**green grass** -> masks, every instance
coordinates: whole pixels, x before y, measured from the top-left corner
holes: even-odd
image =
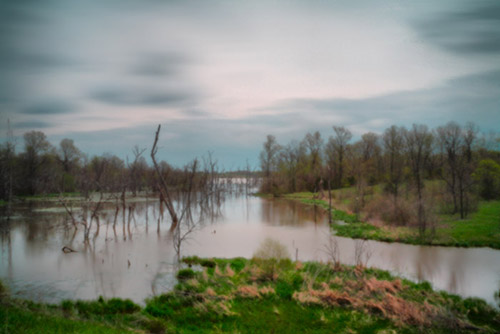
[[[445,215],[440,215],[436,228],[436,233],[432,236],[429,231],[425,236],[421,237],[417,229],[408,227],[380,227],[361,221],[357,216],[335,208],[332,209],[332,220],[343,220],[346,224],[341,225],[333,224],[332,227],[335,231],[336,235],[345,237],[375,240],[389,242],[398,242],[411,244],[465,247],[488,247],[500,249],[500,201],[483,201],[479,203],[477,212],[471,213],[467,219],[461,220],[455,216]],[[314,193],[295,193],[285,195],[284,198],[296,200],[309,205],[316,205],[328,210],[328,203],[324,200],[316,199]],[[349,189],[343,191],[344,195]]]
[[[0,200],[0,208],[1,206],[5,206],[9,203],[8,202],[4,200]]]
[[[289,260],[277,260],[212,259],[208,261],[193,256],[184,260],[188,264],[216,263],[216,267],[210,266],[202,268],[193,279],[181,281],[172,292],[148,300],[145,312],[167,322],[167,332],[178,333],[414,333],[431,333],[468,332],[473,326],[486,333],[493,333],[500,329],[500,317],[497,311],[483,301],[476,299],[465,299],[442,292],[434,292],[428,283],[414,283],[396,278],[385,271],[342,266],[336,268],[320,263],[294,263]],[[322,296],[315,299],[315,294]]]
[[[0,333],[422,333],[467,333],[473,328],[482,333],[494,333],[500,331],[500,313],[480,299],[469,298],[465,299],[442,292],[434,292],[429,283],[415,283],[395,277],[386,271],[341,265],[336,267],[316,262],[301,263],[288,260],[235,259],[205,259],[191,257],[182,260],[191,267],[171,292],[148,299],[143,309],[129,300],[116,299],[89,301],[65,301],[58,305],[49,305],[11,299],[0,283]]]
[[[103,333],[107,334],[118,333],[133,333],[133,331],[122,327],[120,328],[109,325],[100,321],[94,321],[69,317],[58,311],[44,306],[30,307],[29,303],[16,301],[15,303],[11,302],[0,306],[0,333],[62,333]]]
[[[500,249],[500,201],[484,201],[479,204],[478,212],[473,213],[466,219],[462,220],[455,217],[445,216],[441,216],[441,225],[446,226],[437,228],[436,242],[446,244],[454,244],[467,247],[478,247],[485,246]]]

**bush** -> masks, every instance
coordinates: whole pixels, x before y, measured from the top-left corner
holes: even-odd
[[[233,260],[232,260],[230,264],[231,267],[234,271],[239,272],[244,268],[246,264],[246,260],[242,258],[237,258]]]
[[[271,238],[266,238],[260,245],[256,252],[254,254],[254,258],[265,259],[274,259],[278,260],[290,258],[290,255],[288,251],[287,247],[278,241]]]
[[[473,175],[474,180],[478,183],[479,191],[480,196],[485,199],[488,200],[500,198],[500,165],[491,159],[481,160],[478,166]]]
[[[185,280],[193,278],[197,275],[196,274],[192,269],[186,268],[187,269],[183,269],[179,270],[176,277],[180,280]]]
[[[0,300],[2,300],[6,298],[7,296],[8,298],[8,291],[7,287],[3,284],[4,283],[0,281]]]
[[[289,300],[291,299],[295,290],[293,286],[289,283],[286,281],[282,280],[278,280],[277,284],[276,285],[276,294],[280,297],[284,299]]]

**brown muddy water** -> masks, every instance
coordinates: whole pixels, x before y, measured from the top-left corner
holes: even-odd
[[[131,204],[133,211],[118,215],[116,228],[112,229],[115,205],[110,205],[101,215],[99,235],[91,234],[90,242],[84,242],[83,229],[75,231],[63,208],[55,202],[34,202],[17,205],[8,221],[4,216],[0,221],[0,279],[7,285],[14,296],[45,302],[58,302],[65,299],[93,299],[100,296],[128,298],[141,303],[147,298],[169,290],[175,283],[175,254],[168,219],[161,223],[158,232],[159,205],[151,200],[138,199]],[[326,261],[328,257],[324,250],[330,231],[325,213],[321,209],[291,201],[262,199],[256,197],[232,196],[223,203],[218,212],[202,219],[199,227],[182,246],[182,256],[197,255],[201,257],[251,257],[264,239],[270,237],[286,245],[293,259]],[[495,305],[494,292],[500,288],[500,251],[487,248],[472,249],[418,246],[370,241],[364,245],[363,258],[367,265],[386,270],[415,281],[428,280],[434,288],[467,297],[473,296],[482,298]],[[352,265],[355,261],[356,245],[360,241],[337,237],[341,262]],[[69,246],[78,252],[65,254],[61,250],[63,246]]]

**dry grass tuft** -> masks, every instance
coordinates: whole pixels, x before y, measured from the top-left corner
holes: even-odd
[[[316,296],[313,295],[308,292],[310,291],[304,291],[298,292],[300,291],[295,291],[292,297],[295,300],[301,304],[308,305],[323,305],[322,301]]]
[[[216,277],[220,277],[223,276],[223,275],[218,265],[216,265],[214,270],[214,274]]]
[[[356,300],[352,298],[345,292],[341,293],[337,291],[333,290],[327,288],[323,290],[319,290],[309,289],[307,291],[295,292],[293,296],[295,300],[302,304],[316,304],[326,306],[343,306],[357,304]]]
[[[205,295],[210,296],[208,297],[213,297],[217,296],[216,292],[211,288],[209,286],[205,291]]]
[[[413,325],[428,325],[435,314],[435,309],[431,305],[427,304],[422,307],[416,303],[405,300],[388,293],[384,295],[383,301],[372,303],[372,309],[378,309],[384,315],[390,318],[396,322]]]
[[[343,284],[343,280],[338,276],[334,276],[336,277],[332,280],[331,281],[332,284],[341,285]]]
[[[301,270],[303,268],[303,264],[299,261],[298,260],[295,264],[295,270]]]
[[[267,286],[265,286],[259,289],[260,296],[264,296],[272,294],[275,294],[275,289],[273,287]]]
[[[374,277],[373,277],[368,280],[364,280],[364,288],[367,292],[371,293],[375,292],[376,293],[383,293],[387,292],[392,294],[396,294],[398,291],[402,289],[402,284],[400,280],[396,280],[392,282],[391,281],[383,280],[378,280]]]
[[[194,279],[190,279],[185,283],[188,285],[192,287],[198,287],[199,285],[199,284],[198,280],[193,278]]]
[[[258,287],[254,285],[244,285],[246,286],[241,286],[237,288],[236,294],[241,297],[248,298],[259,298],[260,296]]]
[[[231,265],[227,265],[226,269],[225,270],[226,276],[231,277],[232,277],[236,274],[235,273],[230,266]]]
[[[262,269],[255,265],[253,265],[248,268],[249,276],[249,280],[254,282],[260,279],[263,274],[264,273]]]
[[[202,273],[202,277],[203,281],[208,281],[208,275],[207,268],[204,268],[203,272]]]

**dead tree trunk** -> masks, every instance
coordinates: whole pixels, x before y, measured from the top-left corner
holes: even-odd
[[[169,193],[167,184],[163,176],[156,160],[156,154],[158,149],[157,144],[161,127],[161,125],[159,125],[155,135],[155,140],[151,152],[151,156],[159,182],[160,183],[158,187],[159,191],[160,191],[161,197],[171,217],[172,221],[171,230],[175,229],[179,221],[176,213]]]

